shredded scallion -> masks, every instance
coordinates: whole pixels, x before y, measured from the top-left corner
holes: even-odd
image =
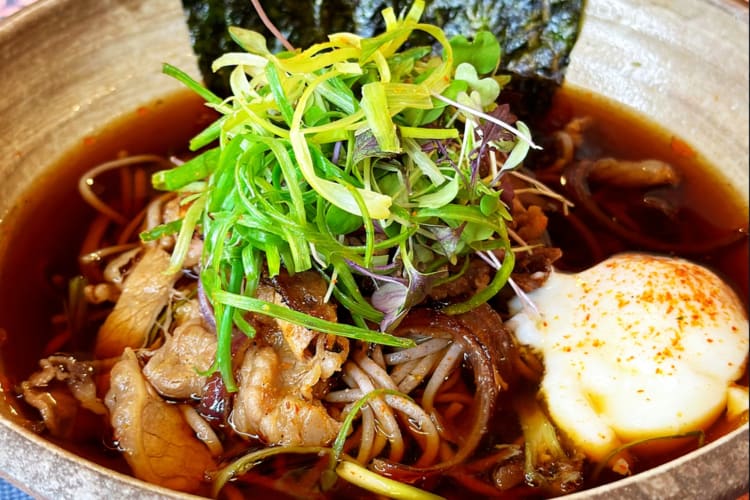
[[[425,1],[417,0],[406,14],[399,18],[392,9],[385,9],[386,32],[368,39],[349,33],[332,34],[324,43],[278,55],[270,54],[261,34],[233,27],[230,34],[245,51],[223,55],[213,66],[230,68],[233,95],[224,100],[207,90],[183,72],[167,64],[163,70],[203,97],[222,116],[191,141],[192,149],[218,144],[174,169],[156,173],[152,179],[156,188],[180,192],[187,210],[179,224],[153,230],[143,236],[152,239],[167,231],[178,231],[171,269],[179,267],[195,230],[202,232],[203,246],[201,281],[215,312],[219,339],[215,368],[220,371],[229,390],[236,389],[231,367],[230,338],[233,326],[252,335],[243,313],[268,315],[321,332],[392,346],[408,346],[412,341],[388,334],[407,311],[422,300],[432,284],[448,282],[463,273],[471,254],[497,251],[501,264],[489,286],[463,302],[446,307],[448,313],[464,313],[490,299],[506,284],[514,262],[506,225],[510,215],[490,174],[479,175],[482,160],[475,151],[488,145],[498,155],[499,173],[519,167],[533,142],[525,124],[509,125],[492,116],[495,102],[477,104],[468,93],[472,82],[454,78],[456,69],[451,43],[440,28],[419,22]],[[254,297],[261,275],[275,276],[284,268],[291,274],[314,269],[329,283],[328,295],[348,310],[353,324],[335,324]],[[361,281],[369,279],[376,289],[386,282],[398,293],[385,301],[374,301],[359,289]],[[487,143],[481,127],[498,126],[515,135],[515,141]],[[405,46],[414,30],[431,35],[437,48]],[[498,67],[499,51],[481,59],[484,67]],[[469,67],[463,62],[462,74],[475,75]]]

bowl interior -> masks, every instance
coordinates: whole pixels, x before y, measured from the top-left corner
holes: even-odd
[[[164,61],[198,76],[179,0],[42,0],[0,24],[0,93],[3,97],[0,130],[0,226],[0,263],[17,232],[29,230],[12,225],[14,217],[24,208],[31,185],[55,181],[48,168],[66,152],[115,119],[178,90],[180,86],[160,72]],[[703,0],[660,1],[624,0],[588,0],[582,33],[573,53],[567,75],[567,84],[589,90],[620,102],[674,132],[717,168],[736,191],[744,206],[748,207],[748,9],[739,2]],[[183,496],[113,472],[58,448],[2,416],[0,426],[0,471],[31,494],[47,497],[99,496],[136,497]],[[649,472],[574,497],[640,498],[673,497],[675,492],[735,498],[748,488],[748,425],[704,448]]]

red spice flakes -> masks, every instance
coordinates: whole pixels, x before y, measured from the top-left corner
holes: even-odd
[[[676,331],[672,337],[670,341],[672,347],[678,350],[684,350],[684,348],[680,342],[681,338],[679,331]]]
[[[653,288],[649,286],[649,288],[642,293],[639,299],[643,302],[647,302],[651,303],[655,302],[655,296]]]
[[[630,303],[630,300],[627,300],[624,293],[618,291],[615,295],[615,299],[617,300],[619,309],[624,307]]]

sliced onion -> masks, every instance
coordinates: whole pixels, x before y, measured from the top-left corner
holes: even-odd
[[[468,362],[473,370],[476,392],[471,409],[471,419],[468,432],[459,444],[459,448],[452,457],[444,461],[428,467],[419,467],[401,464],[382,459],[373,460],[372,469],[379,473],[402,482],[411,483],[444,473],[467,459],[475,450],[488,429],[489,424],[500,389],[497,383],[495,370],[490,352],[466,326],[457,318],[430,309],[415,309],[403,320],[396,334],[404,336],[414,333],[429,334],[438,337],[445,337],[448,333],[458,343],[462,345]]]

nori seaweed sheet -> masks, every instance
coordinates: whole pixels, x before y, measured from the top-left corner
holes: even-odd
[[[422,21],[440,25],[449,37],[461,34],[471,39],[478,30],[487,29],[496,34],[503,50],[500,70],[516,76],[512,89],[525,95],[521,107],[536,106],[549,95],[549,90],[562,82],[572,48],[576,40],[581,23],[584,0],[427,0]],[[405,0],[266,0],[261,2],[267,15],[294,46],[303,48],[325,39],[328,33],[347,31],[370,37],[384,30],[381,10],[391,5],[397,14],[407,11],[412,2]],[[212,74],[210,64],[222,53],[239,49],[226,32],[229,26],[238,26],[258,31],[266,35],[271,51],[282,50],[280,43],[267,30],[248,0],[182,0],[193,46],[205,84],[217,94],[225,96],[229,94],[226,73]],[[432,43],[429,39],[410,38],[412,45]]]

